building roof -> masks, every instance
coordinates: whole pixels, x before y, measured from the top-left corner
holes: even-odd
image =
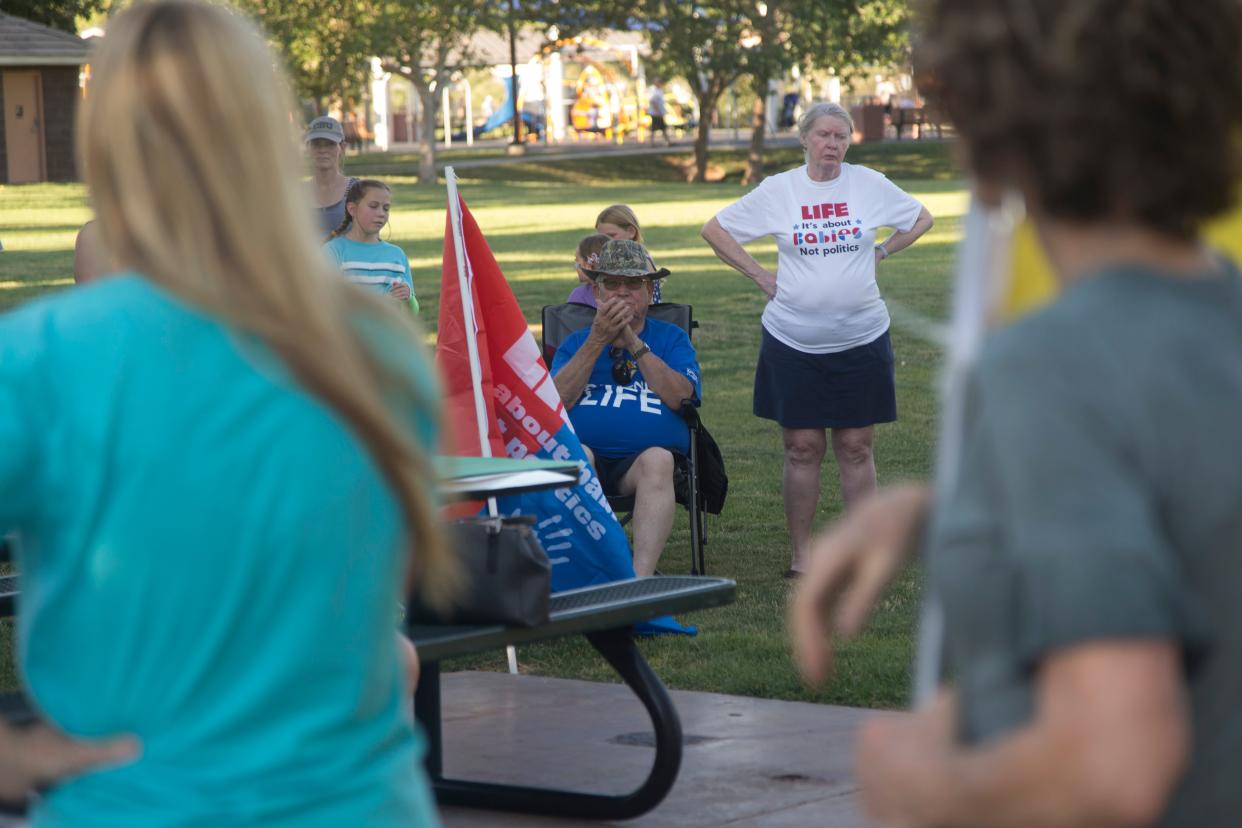
[[[91,49],[90,44],[74,35],[22,18],[0,12],[0,66],[27,66],[50,65],[77,66],[88,62]]]

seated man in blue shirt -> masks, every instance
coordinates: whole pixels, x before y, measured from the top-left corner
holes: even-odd
[[[701,391],[696,353],[686,333],[679,327],[646,317],[655,281],[668,275],[668,269],[653,271],[647,250],[634,240],[610,240],[601,251],[597,268],[591,271],[598,308],[592,325],[570,335],[559,348],[551,365],[554,381],[576,432],[593,462],[607,495],[634,495],[633,529],[634,567],[639,576],[652,575],[670,533],[675,512],[673,479],[674,455],[689,452],[689,429],[678,413],[683,400],[699,400]]]

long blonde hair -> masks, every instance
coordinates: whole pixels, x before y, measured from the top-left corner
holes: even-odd
[[[638,219],[632,208],[624,204],[615,204],[607,207],[598,214],[595,224],[596,228],[603,223],[613,224],[624,229],[632,229],[635,234],[633,241],[644,244],[642,234]]]
[[[412,381],[362,341],[359,323],[376,322],[392,333],[403,349],[421,349],[419,329],[392,305],[353,287],[332,272],[322,252],[298,173],[299,149],[292,119],[292,98],[257,30],[236,12],[192,0],[166,0],[135,5],[114,18],[93,62],[94,80],[82,107],[78,137],[79,167],[92,194],[101,232],[119,264],[137,271],[182,299],[265,341],[306,388],[342,416],[363,443],[395,493],[407,523],[411,545],[410,576],[433,601],[452,583],[454,570],[441,539],[428,486],[432,476],[425,457],[384,401],[434,417],[436,400],[421,398]]]

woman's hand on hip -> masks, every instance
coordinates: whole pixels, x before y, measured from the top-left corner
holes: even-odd
[[[0,800],[20,802],[32,791],[65,778],[109,765],[121,764],[135,759],[141,752],[136,738],[126,736],[91,742],[74,739],[46,723],[18,729],[0,722]]]
[[[817,537],[812,545],[810,566],[791,602],[789,620],[795,661],[808,685],[819,685],[831,671],[833,633],[851,637],[860,631],[877,600],[914,550],[931,503],[931,490],[923,484],[901,484],[878,491]]]
[[[766,270],[762,270],[751,278],[754,282],[766,296],[768,300],[773,300],[777,292],[777,275]]]

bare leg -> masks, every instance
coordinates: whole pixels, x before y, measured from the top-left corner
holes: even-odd
[[[633,516],[634,566],[637,576],[644,577],[653,574],[671,531],[676,507],[673,483],[674,461],[672,453],[662,448],[650,448],[643,452],[622,478],[619,489],[624,494],[635,494],[635,506]]]
[[[819,497],[820,483],[820,469],[828,446],[824,429],[788,429],[783,429],[784,451],[783,493],[786,518],[792,546],[791,570],[801,572],[807,569],[811,530]]]
[[[873,450],[874,426],[869,426],[862,428],[841,428],[832,430],[832,445],[835,458],[839,469],[843,502],[847,511],[855,508],[860,501],[876,491],[877,482]]]

